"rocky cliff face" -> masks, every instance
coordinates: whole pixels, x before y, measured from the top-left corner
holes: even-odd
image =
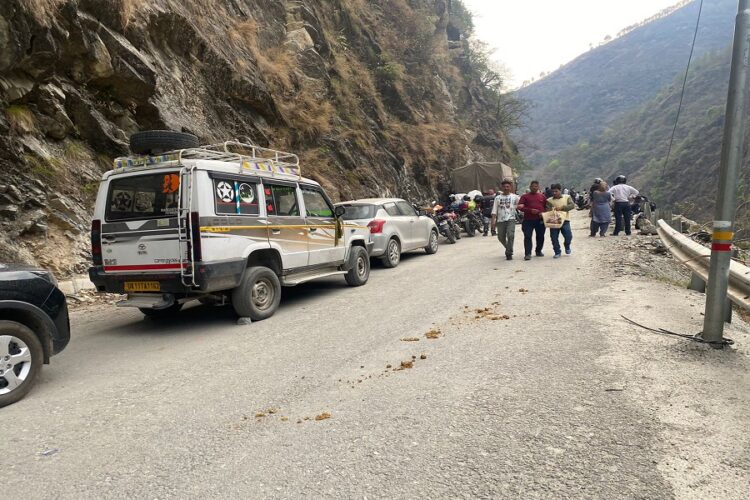
[[[459,0],[150,0],[5,0],[0,3],[0,223],[0,261],[14,260],[42,264],[62,274],[85,270],[88,253],[87,235],[91,205],[101,173],[109,168],[112,158],[126,153],[129,133],[145,129],[171,129],[195,133],[205,144],[235,138],[299,152],[304,174],[322,183],[334,198],[342,199],[366,195],[395,195],[424,200],[445,189],[448,170],[477,158],[511,161],[515,151],[505,134],[500,111],[502,98],[481,85],[482,68],[475,67],[467,39],[471,24]]]

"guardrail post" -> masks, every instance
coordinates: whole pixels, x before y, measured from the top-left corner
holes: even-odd
[[[691,280],[688,289],[702,293],[706,293],[706,283],[703,278],[699,275],[697,273],[693,272],[691,276]]]
[[[733,47],[732,61],[721,157],[719,182],[714,223],[713,242],[707,291],[705,315],[702,337],[714,347],[723,347],[722,340],[725,320],[731,317],[731,305],[727,307],[727,295],[730,270],[732,241],[734,236],[734,220],[737,202],[737,182],[744,155],[745,121],[747,104],[748,84],[750,73],[750,0],[739,0],[738,14],[736,20]]]

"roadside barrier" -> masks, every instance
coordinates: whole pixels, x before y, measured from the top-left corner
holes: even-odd
[[[704,283],[708,281],[710,257],[711,253],[710,249],[690,239],[670,226],[663,218],[657,222],[657,231],[663,242],[675,258],[688,267],[694,274],[693,281],[698,277]],[[728,292],[728,299],[743,308],[750,309],[750,268],[737,262],[733,261],[730,267],[730,274]],[[691,288],[695,288],[691,283]]]

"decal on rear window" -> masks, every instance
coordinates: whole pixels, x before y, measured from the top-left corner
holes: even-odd
[[[157,218],[176,215],[180,180],[179,173],[162,173],[116,178],[110,181],[106,212],[107,221],[128,220],[139,220]]]
[[[216,215],[249,215],[254,216],[259,214],[259,208],[257,192],[257,186],[255,183],[238,181],[225,179],[214,179],[216,210]]]

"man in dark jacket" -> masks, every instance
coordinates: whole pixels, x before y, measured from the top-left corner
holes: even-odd
[[[542,213],[546,211],[547,197],[541,193],[538,181],[532,181],[530,185],[530,192],[522,195],[519,201],[518,208],[524,215],[522,225],[522,229],[524,236],[524,245],[525,255],[524,260],[531,260],[533,245],[532,239],[535,232],[536,234],[536,254],[539,258],[543,256],[544,239],[546,230],[542,217]]]
[[[482,199],[480,204],[483,221],[483,236],[488,236],[488,232],[490,228],[491,214],[493,207],[496,194],[494,190],[490,189]],[[491,232],[492,236],[496,236],[496,231],[495,227],[491,227]]]

